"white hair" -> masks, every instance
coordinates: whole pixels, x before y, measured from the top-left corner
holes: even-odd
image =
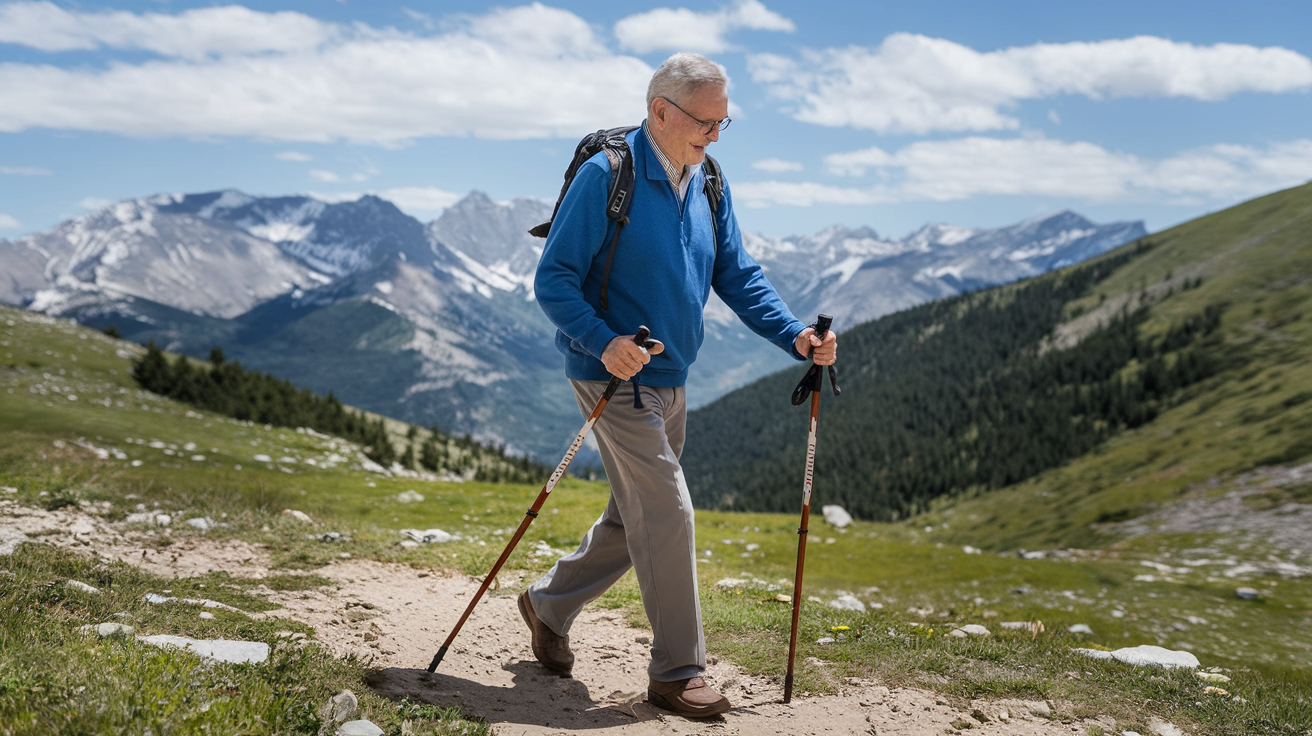
[[[722,66],[701,55],[692,53],[676,53],[664,61],[656,71],[650,81],[647,93],[647,102],[648,110],[656,98],[661,97],[677,102],[704,86],[727,86],[729,80]]]

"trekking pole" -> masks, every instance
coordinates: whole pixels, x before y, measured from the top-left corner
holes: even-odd
[[[823,373],[821,367],[813,363],[795,389],[791,399],[793,405],[801,405],[809,395],[811,399],[810,418],[800,526],[798,530],[799,537],[797,562],[793,589],[791,629],[783,700],[784,704],[790,703],[794,676],[794,665],[800,612],[803,574],[808,528],[817,432],[817,421]],[[832,317],[820,313],[815,324],[815,335],[823,341],[832,324]],[[829,371],[831,386],[835,397],[841,393],[837,380],[836,369],[830,364]]]
[[[478,603],[532,522],[538,515],[548,496],[564,475],[569,465],[611,398],[624,381],[617,376],[612,376],[603,393],[558,466],[545,483],[538,496],[528,510],[515,533],[472,599],[457,623],[428,666],[427,671],[432,674],[441,662],[456,637]],[[647,327],[641,325],[634,337],[634,342],[645,349],[655,347],[659,341],[649,339],[651,333]]]

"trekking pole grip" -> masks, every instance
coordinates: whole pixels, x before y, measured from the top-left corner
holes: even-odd
[[[816,337],[822,340],[831,328],[833,317],[825,314],[818,314],[814,328]]]

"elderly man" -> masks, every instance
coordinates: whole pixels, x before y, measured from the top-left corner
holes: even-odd
[[[791,313],[743,246],[728,188],[714,214],[703,191],[705,150],[729,124],[726,75],[720,66],[695,54],[676,54],[664,62],[652,77],[647,94],[647,120],[627,136],[636,178],[629,224],[622,229],[611,265],[606,309],[600,297],[613,226],[604,211],[612,171],[603,152],[581,167],[560,205],[536,273],[535,290],[538,303],[559,330],[556,338],[580,409],[586,417],[599,398],[610,375],[633,381],[633,393],[620,390],[594,429],[611,490],[609,504],[572,554],[562,558],[518,599],[521,611],[531,630],[534,656],[549,669],[568,675],[574,662],[567,634],[583,605],[601,595],[632,566],[653,631],[648,696],[651,703],[687,717],[707,717],[728,711],[730,704],[703,680],[706,658],[698,594],[693,510],[679,460],[685,437],[686,409],[684,383],[703,339],[703,310],[712,288],[754,332],[801,360],[810,355],[821,365],[834,363],[837,341],[831,330],[822,341]],[[665,349],[648,353],[631,340],[639,325],[647,325]]]

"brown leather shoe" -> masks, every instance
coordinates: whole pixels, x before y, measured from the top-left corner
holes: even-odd
[[[687,718],[704,718],[724,713],[730,710],[731,706],[728,700],[713,689],[700,676],[684,680],[665,682],[649,680],[648,700],[654,705]]]
[[[568,636],[560,636],[539,620],[534,611],[527,591],[518,596],[518,604],[521,614],[531,631],[532,650],[537,660],[550,670],[562,675],[570,675],[575,659],[570,649]]]

